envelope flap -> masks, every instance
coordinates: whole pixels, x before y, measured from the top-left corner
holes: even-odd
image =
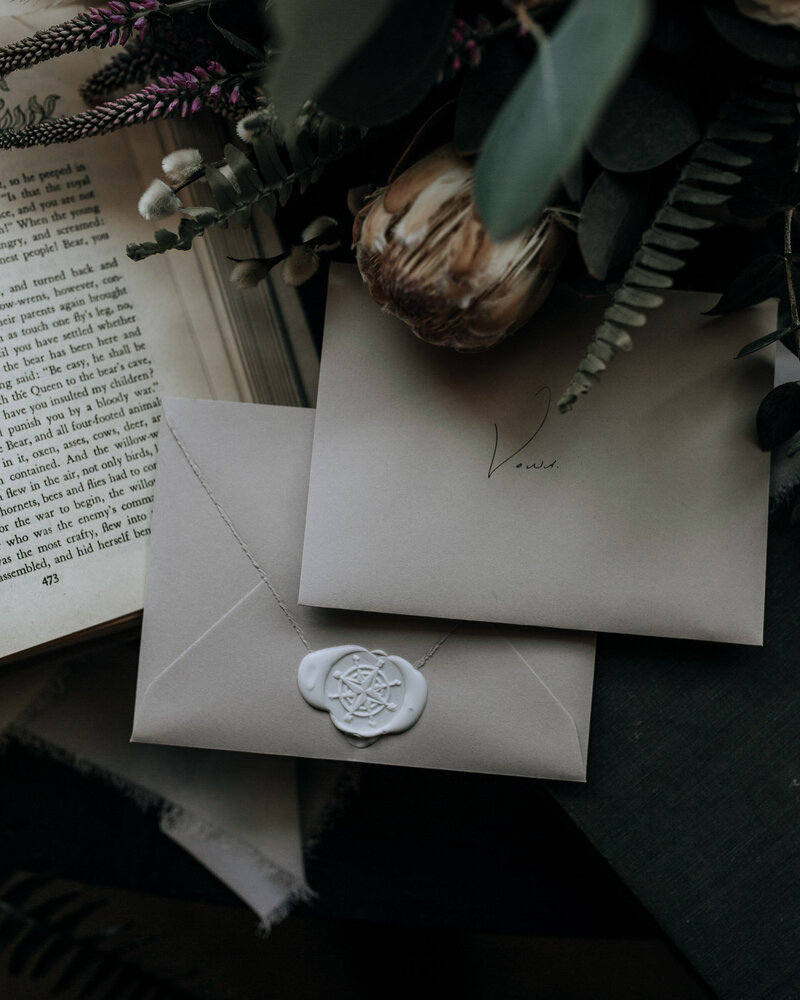
[[[354,641],[366,646],[394,645],[407,658],[418,659],[453,626],[444,621],[300,607],[296,604],[313,429],[313,411],[296,408],[175,399],[164,400],[164,424],[159,438],[158,493],[154,512],[145,626],[153,625],[161,607],[179,605],[183,610],[172,627],[159,619],[158,628],[144,628],[159,635],[160,669],[181,654],[259,580],[259,570],[272,588],[275,607],[284,607],[282,629],[294,622],[316,648]],[[177,639],[164,650],[163,636],[166,628],[178,629],[182,641]],[[306,650],[295,633],[297,662]],[[177,584],[180,596],[166,594]],[[182,566],[178,580],[171,566]]]
[[[173,419],[173,408],[179,411],[176,422],[180,427],[181,400],[164,400],[164,414],[158,440],[157,485],[152,517],[146,581],[144,616],[139,666],[139,689],[171,662],[211,624],[229,609],[234,595],[252,587],[259,577],[244,557],[175,440],[166,419]]]
[[[585,778],[585,757],[575,720],[512,645],[489,630],[452,634],[422,667],[428,684],[428,703],[418,723],[405,733],[387,738],[361,750],[352,747],[324,713],[311,708],[300,696],[297,685],[298,643],[263,581],[234,603],[231,610],[146,686],[138,701],[133,738],[264,753],[579,780]]]
[[[356,270],[342,265],[331,271],[300,593],[302,603],[506,623],[759,643],[762,631],[769,459],[753,439],[752,416],[772,381],[768,354],[733,360],[740,346],[772,330],[774,307],[766,306],[708,320],[702,315],[713,303],[707,294],[669,292],[631,353],[604,372],[602,384],[567,415],[558,415],[556,402],[603,313],[604,301],[590,302],[566,290],[555,291],[530,326],[483,356],[437,350],[413,337],[396,318],[373,308]],[[335,570],[346,553],[354,571],[342,580]]]
[[[299,574],[313,414],[290,408],[168,400],[160,454],[134,734],[136,740],[264,753],[583,780],[588,716],[567,680],[547,675],[541,659],[556,651],[550,672],[573,671],[588,706],[593,658],[592,639],[568,632],[537,642],[537,630],[511,629],[513,644],[495,626],[460,626],[430,618],[413,618],[299,607],[290,584]],[[384,650],[422,666],[431,694],[421,720],[409,731],[378,742],[366,752],[353,748],[326,716],[303,702],[297,687],[297,668],[307,650],[350,643]]]
[[[196,401],[167,398],[164,402],[164,420],[210,497],[224,510],[257,563],[269,568],[270,578],[279,593],[295,602],[299,583],[298,546],[302,547],[302,528],[307,498],[314,411],[301,408],[246,405],[221,401]],[[286,511],[298,511],[300,536],[287,529]]]
[[[497,634],[505,639],[575,722],[584,757],[587,755],[593,685],[596,636],[592,633],[569,633],[569,641],[564,641],[567,634],[548,630],[517,629],[507,626],[497,628]]]

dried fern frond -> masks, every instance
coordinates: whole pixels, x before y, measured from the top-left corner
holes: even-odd
[[[124,941],[113,948],[125,927],[118,925],[91,930],[86,928],[92,918],[106,903],[79,889],[53,890],[50,884],[55,879],[43,874],[15,874],[4,878],[0,884],[0,956],[4,955],[9,977],[23,977],[39,984],[39,996],[77,995],[88,1000],[115,1000],[123,996],[131,998],[160,997],[164,1000],[192,1000],[187,992],[164,981],[138,966],[123,952],[130,949],[130,943]]]
[[[557,405],[560,413],[570,410],[579,396],[589,391],[619,351],[630,351],[634,345],[629,329],[643,327],[647,321],[646,310],[657,308],[664,302],[660,292],[674,285],[673,274],[685,265],[685,255],[699,245],[698,234],[716,223],[704,213],[728,200],[752,159],[743,149],[768,143],[773,139],[775,127],[796,122],[796,110],[788,93],[778,84],[766,84],[759,96],[749,95],[725,105],[694,150],[649,228],[642,235],[639,247],[612,298],[576,372]]]

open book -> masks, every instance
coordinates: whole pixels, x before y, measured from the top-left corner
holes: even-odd
[[[130,618],[141,610],[161,395],[292,404],[310,403],[315,390],[317,356],[295,292],[278,281],[241,293],[230,283],[227,257],[270,256],[279,250],[275,232],[267,219],[254,249],[252,233],[233,228],[196,242],[192,253],[171,252],[136,264],[125,256],[126,242],[151,239],[155,225],[138,217],[137,200],[159,168],[163,153],[187,144],[186,130],[148,124],[74,144],[0,153],[0,612],[0,659]],[[54,104],[56,116],[82,110],[77,88],[96,64],[96,53],[88,52],[53,60],[0,81],[0,122],[17,108],[27,118]],[[27,35],[64,15],[57,7],[41,15],[0,19],[3,43]],[[212,125],[193,140],[207,159],[215,159],[222,144]]]

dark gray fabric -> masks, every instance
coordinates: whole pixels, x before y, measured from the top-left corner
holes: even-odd
[[[800,997],[800,581],[800,527],[772,523],[768,551],[766,628],[764,648],[610,636],[602,637],[598,651],[587,786],[546,785],[714,990],[725,1000],[787,1000]]]

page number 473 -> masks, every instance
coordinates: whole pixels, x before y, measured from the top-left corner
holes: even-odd
[[[51,586],[56,584],[60,581],[58,575],[54,573],[46,575],[42,578],[42,584],[46,586]]]

